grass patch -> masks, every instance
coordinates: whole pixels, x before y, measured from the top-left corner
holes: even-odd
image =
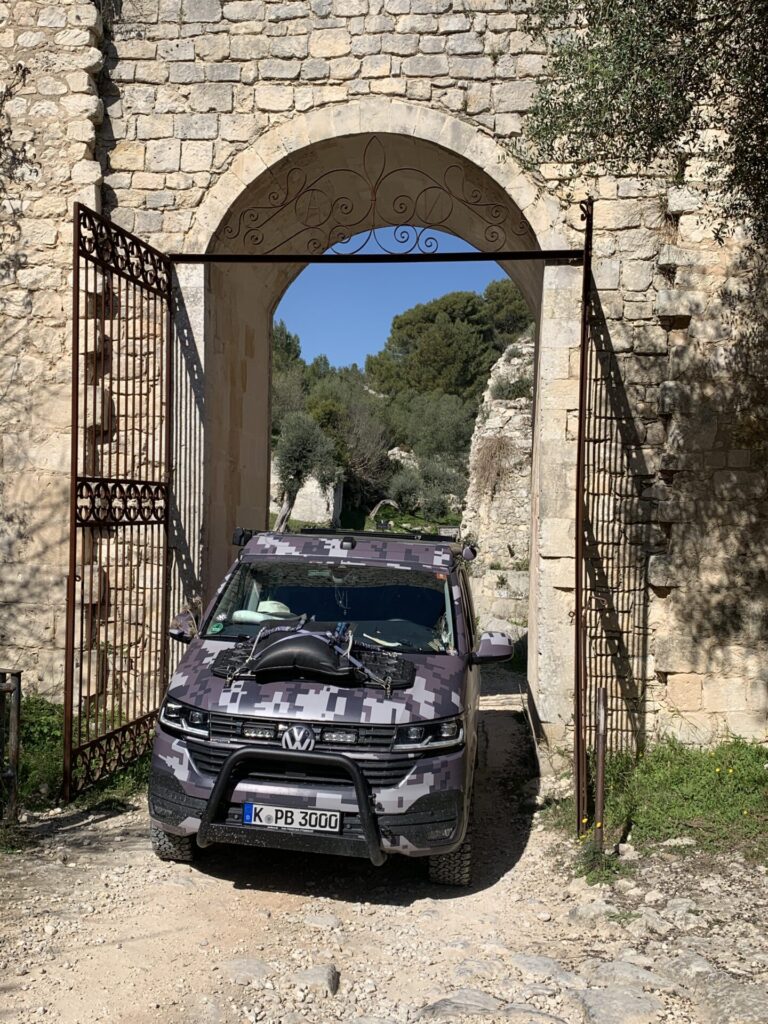
[[[450,513],[440,518],[426,518],[420,515],[404,513],[387,506],[382,509],[377,519],[392,524],[388,527],[394,532],[406,533],[410,532],[439,533],[441,526],[459,526],[461,517]],[[378,527],[372,519],[366,518],[363,529],[371,531],[378,531]]]
[[[574,872],[576,876],[584,877],[589,885],[602,884],[611,884],[621,877],[626,877],[632,874],[633,868],[631,864],[621,860],[615,855],[597,849],[592,840],[587,839],[579,852]]]
[[[45,810],[55,805],[61,794],[63,778],[63,747],[64,707],[36,695],[29,695],[22,698],[21,719],[19,781],[19,806],[27,810]],[[127,799],[147,785],[150,757],[148,753],[130,765],[118,771],[89,789],[75,801],[75,807],[88,808],[113,803],[116,809],[122,809]],[[11,835],[8,841],[13,843],[15,838]]]
[[[640,848],[672,838],[687,837],[695,840],[697,848],[714,852],[738,850],[750,859],[768,863],[768,750],[764,745],[739,739],[730,739],[710,749],[688,747],[670,737],[652,746],[636,761],[629,754],[609,757],[606,765],[605,844],[608,849],[631,827],[631,843]],[[573,833],[575,825],[575,804],[572,797],[553,805],[548,812],[549,825]]]

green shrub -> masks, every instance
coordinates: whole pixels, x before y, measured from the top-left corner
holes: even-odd
[[[498,378],[494,381],[491,387],[491,398],[495,400],[532,399],[533,395],[532,380],[527,376],[513,380]]]
[[[49,804],[57,799],[61,789],[63,768],[64,707],[36,695],[29,695],[22,698],[21,711],[19,787],[20,801],[26,807],[40,807]]]

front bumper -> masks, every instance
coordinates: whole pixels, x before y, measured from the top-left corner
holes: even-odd
[[[199,846],[226,843],[364,857],[380,865],[388,852],[417,856],[449,852],[462,843],[466,829],[468,804],[465,749],[415,762],[412,772],[396,787],[379,789],[371,786],[356,760],[339,753],[303,752],[242,747],[230,752],[215,777],[197,772],[182,743],[158,731],[148,799],[153,825],[180,835],[197,834]],[[341,811],[342,827],[340,834],[306,833],[242,824],[242,805],[246,801]],[[249,763],[267,767],[271,761],[277,771],[285,768],[328,775],[331,768],[342,778],[338,786],[312,785],[311,777],[300,787],[257,781],[248,776]],[[164,743],[172,742],[174,759],[161,755]]]

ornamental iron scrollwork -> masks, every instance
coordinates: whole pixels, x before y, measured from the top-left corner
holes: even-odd
[[[171,287],[171,264],[167,257],[128,232],[84,207],[78,206],[79,226],[79,255],[122,276],[133,283],[163,296],[169,295]]]
[[[240,211],[218,230],[217,239],[226,246],[237,240],[246,253],[265,254],[293,247],[314,256],[324,253],[353,255],[371,247],[385,254],[436,253],[439,249],[438,230],[450,231],[450,220],[456,213],[470,215],[484,251],[495,252],[514,247],[513,240],[528,239],[530,229],[522,215],[502,199],[488,196],[459,163],[451,163],[435,175],[422,167],[400,164],[389,168],[387,148],[379,137],[371,136],[366,143],[356,167],[351,161],[345,166],[321,172],[311,179],[307,171],[297,165],[287,170],[281,180],[275,179],[263,201]],[[296,230],[278,231],[277,218],[288,214]],[[279,235],[274,242],[268,235],[270,231]]]
[[[112,774],[117,770],[128,766],[150,750],[154,736],[155,724],[157,713],[153,712],[121,727],[106,735],[98,737],[75,750],[73,754],[71,796],[73,796]]]
[[[76,521],[79,526],[102,527],[165,524],[167,512],[167,487],[164,483],[130,480],[119,480],[78,478],[76,486]]]

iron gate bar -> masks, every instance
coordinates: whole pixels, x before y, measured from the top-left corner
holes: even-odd
[[[586,647],[583,593],[584,577],[585,513],[585,449],[587,378],[588,374],[589,308],[591,285],[591,267],[594,200],[590,197],[580,202],[581,218],[585,224],[585,237],[582,282],[581,334],[580,339],[576,490],[575,529],[576,544],[575,559],[574,650],[574,778],[577,820],[576,825],[577,836],[583,833],[587,817],[587,768],[585,722]]]
[[[318,255],[304,254],[262,254],[170,253],[168,257],[172,263],[183,264],[255,263],[266,264],[298,263],[303,264],[373,264],[477,262],[502,262],[539,260],[584,263],[584,249],[557,249],[553,250],[519,250],[489,253],[479,252],[452,253],[354,254],[322,254]]]

